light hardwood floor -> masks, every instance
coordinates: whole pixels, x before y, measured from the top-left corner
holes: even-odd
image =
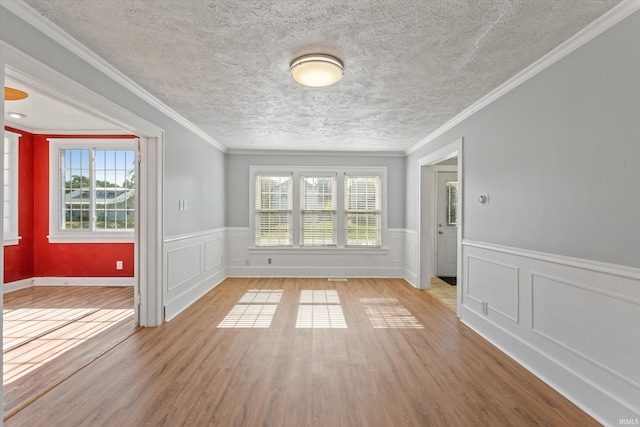
[[[4,418],[6,419],[90,363],[102,354],[135,332],[136,328],[133,318],[133,287],[32,287],[5,294],[3,310],[3,398]]]
[[[350,279],[346,282],[329,282],[324,279],[228,279],[171,321],[157,328],[142,329],[9,419],[6,426],[98,426],[102,425],[151,426],[517,426],[541,425],[562,426],[597,426],[596,422],[545,384],[458,321],[453,311],[400,279]]]

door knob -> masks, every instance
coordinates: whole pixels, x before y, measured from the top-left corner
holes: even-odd
[[[438,234],[443,234],[443,231],[438,231]]]

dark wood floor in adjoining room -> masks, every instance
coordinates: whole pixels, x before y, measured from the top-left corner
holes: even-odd
[[[3,400],[4,418],[6,419],[87,365],[136,331],[133,315],[133,287],[32,287],[4,294],[3,317]]]
[[[532,425],[575,426],[598,425],[594,420],[457,320],[455,313],[428,295],[397,279],[350,279],[346,282],[330,282],[324,279],[228,279],[174,319],[157,328],[143,329],[6,421],[7,426],[147,425],[152,426],[204,425],[235,426],[522,426]]]

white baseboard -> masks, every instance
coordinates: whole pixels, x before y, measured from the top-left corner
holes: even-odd
[[[33,286],[114,286],[119,287],[134,286],[135,282],[135,277],[38,277],[33,279]]]
[[[28,279],[24,279],[7,283],[4,284],[3,289],[3,293],[7,293],[22,289],[28,288],[34,286],[34,279],[29,277]]]
[[[371,267],[367,268],[363,267],[274,267],[252,266],[236,266],[232,267],[227,267],[227,277],[277,277],[300,278],[312,277],[333,278],[337,277],[344,278],[404,278],[403,269],[394,267]]]
[[[170,321],[196,301],[218,285],[227,278],[226,277],[223,270],[209,277],[196,285],[192,287],[181,295],[176,297],[171,301],[165,304],[164,321]]]

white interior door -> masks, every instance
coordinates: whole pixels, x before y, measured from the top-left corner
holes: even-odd
[[[437,172],[437,191],[436,195],[437,201],[437,266],[436,275],[442,277],[455,277],[457,274],[457,208],[457,199],[458,191],[457,172]]]

